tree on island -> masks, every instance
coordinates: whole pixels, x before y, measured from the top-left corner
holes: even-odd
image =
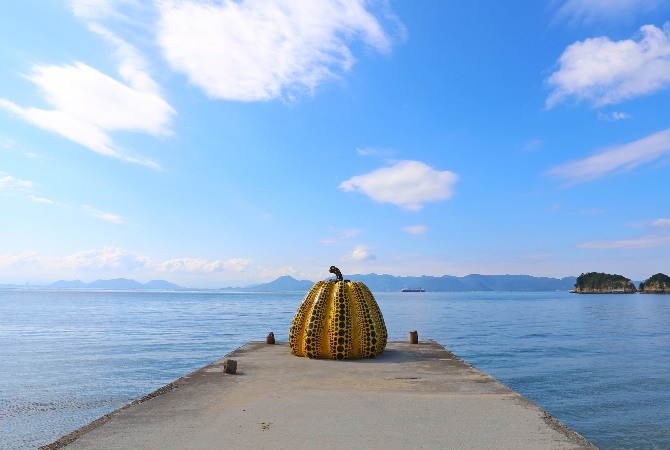
[[[640,283],[639,288],[640,293],[670,293],[670,277],[662,273],[658,273],[644,281]]]
[[[627,278],[620,275],[595,272],[591,272],[586,274],[582,273],[576,280],[574,293],[633,293],[637,290],[632,282]]]

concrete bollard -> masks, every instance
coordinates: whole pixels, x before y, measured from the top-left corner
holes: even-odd
[[[229,359],[224,362],[224,366],[223,373],[230,374],[235,374],[237,369],[237,361],[230,359]]]
[[[410,344],[418,344],[418,332],[415,330],[409,332],[409,338]]]
[[[275,338],[273,332],[270,332],[266,339],[266,344],[275,344]]]

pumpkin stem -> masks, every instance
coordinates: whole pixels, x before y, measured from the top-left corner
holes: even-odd
[[[331,266],[329,270],[329,272],[335,274],[337,278],[337,281],[343,281],[343,277],[341,272],[337,267],[333,266]]]

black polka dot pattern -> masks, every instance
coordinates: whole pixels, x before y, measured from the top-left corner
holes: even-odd
[[[330,357],[337,360],[350,359],[352,355],[351,337],[352,327],[351,309],[347,291],[346,282],[341,281],[336,283],[330,311],[330,326],[328,332],[328,336],[330,344]]]
[[[318,281],[311,289],[307,295],[306,295],[298,309],[291,325],[289,335],[289,343],[294,353],[299,356],[305,356],[302,350],[302,346],[299,344],[304,331],[305,319],[310,312],[315,299],[324,283],[323,281]]]
[[[303,354],[310,359],[326,357],[323,347],[324,339],[324,333],[327,329],[325,318],[331,298],[334,283],[325,281],[318,294],[312,307],[304,327],[303,340]]]
[[[387,331],[381,311],[374,297],[365,284],[359,282],[359,285],[365,296],[370,309],[371,316],[375,324],[375,331],[372,335],[372,344],[382,348],[378,353],[379,355],[383,350],[387,343]]]
[[[382,353],[387,343],[387,333],[381,312],[372,294],[362,282],[338,281],[317,282],[304,299],[296,313],[289,332],[289,342],[294,355],[312,358],[326,358],[340,360],[356,358],[372,358]]]
[[[359,282],[353,282],[350,287],[354,300],[356,312],[356,317],[359,328],[358,338],[358,356],[361,358],[369,358],[376,356],[376,341],[372,344],[373,334],[376,334],[375,324],[370,312],[368,304]]]

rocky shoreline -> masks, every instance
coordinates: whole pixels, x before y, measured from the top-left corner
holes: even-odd
[[[574,289],[569,293],[584,294],[634,294],[638,292],[638,291],[633,285],[632,288],[611,289],[607,288],[601,289],[579,288]]]
[[[670,289],[658,288],[646,288],[646,287],[642,290],[638,290],[638,293],[643,294],[670,294]]]

